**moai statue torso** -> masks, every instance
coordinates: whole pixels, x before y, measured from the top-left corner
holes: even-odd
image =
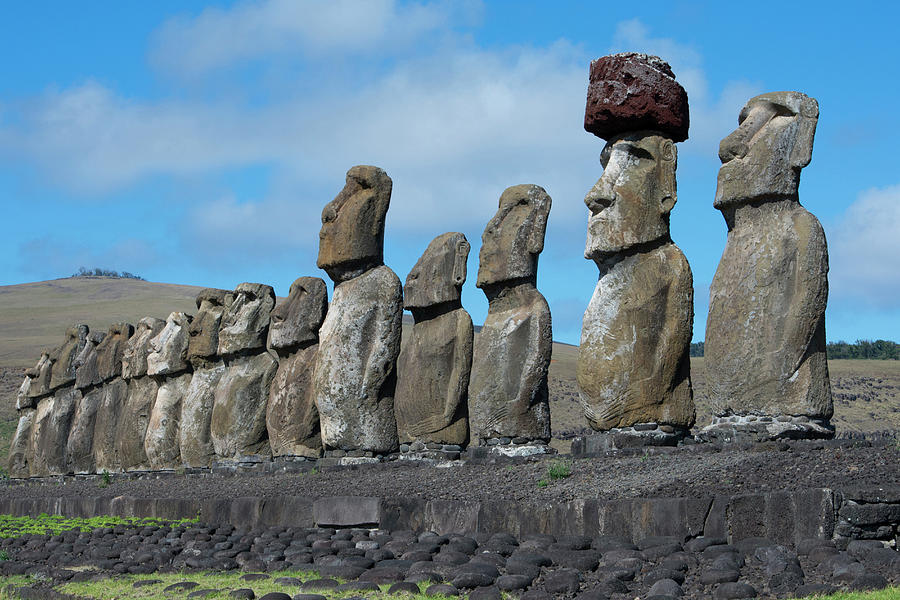
[[[472,363],[473,327],[470,315],[461,307],[460,295],[466,276],[466,261],[471,247],[462,233],[446,233],[434,239],[408,275],[404,289],[404,305],[412,312],[415,321],[409,339],[404,341],[398,361],[398,380],[395,401],[395,408],[400,443],[407,444],[418,442],[462,446],[468,442],[468,387]]]
[[[21,385],[17,392],[16,405],[18,420],[17,428],[13,436],[7,461],[7,466],[10,477],[17,478],[26,478],[30,476],[30,467],[33,460],[33,429],[36,400],[31,395],[32,384],[36,386],[35,379],[39,376],[40,369],[34,368],[25,369],[25,376]]]
[[[469,420],[472,442],[486,443],[488,439],[507,438],[517,443],[536,440],[547,441],[551,435],[547,380],[552,348],[551,314],[548,304],[536,287],[538,254],[542,251],[551,201],[544,189],[534,185],[518,185],[506,189],[500,197],[498,211],[485,228],[482,238],[477,283],[489,300],[489,310],[483,327],[474,340],[472,369],[469,386]]]
[[[188,358],[194,368],[190,384],[183,398],[180,422],[180,451],[182,463],[189,467],[204,467],[209,465],[215,457],[210,430],[215,394],[219,382],[226,369],[224,361],[218,355],[219,331],[223,315],[232,302],[233,295],[231,291],[207,288],[199,293],[196,299],[198,313],[190,325],[190,340],[188,348]]]
[[[105,332],[91,332],[83,349],[75,361],[76,371],[76,388],[80,390],[81,397],[77,403],[67,443],[67,470],[74,473],[81,474],[94,472],[93,443],[96,417],[103,395],[102,382],[99,375],[97,348],[105,336]]]
[[[399,445],[394,411],[395,369],[400,346],[402,311],[402,286],[396,274],[382,262],[385,218],[390,200],[392,181],[383,170],[370,166],[355,166],[348,171],[344,189],[323,209],[317,265],[326,271],[335,284],[333,298],[321,329],[317,363],[314,375],[316,404],[319,410],[323,444],[326,450],[360,451],[381,454],[396,451]]]
[[[268,454],[269,450],[265,421],[269,389],[277,368],[277,362],[265,349],[271,311],[275,303],[274,289],[267,285],[252,283],[240,283],[234,291],[234,300],[223,316],[218,336],[218,354],[223,356],[226,369],[216,387],[210,425],[211,438],[217,456],[229,459],[247,455]]]
[[[710,304],[704,351],[710,397],[722,427],[765,428],[757,433],[765,438],[783,435],[833,436],[829,422],[833,409],[825,351],[825,318],[828,260],[824,231],[816,218],[799,204],[798,189],[801,169],[810,162],[818,112],[817,101],[799,92],[776,92],[753,97],[741,111],[738,128],[721,142],[719,154],[722,161],[714,206],[722,212],[729,230],[725,250],[710,288]],[[760,418],[794,417],[793,422],[768,423]]]
[[[119,424],[128,395],[128,384],[122,377],[122,360],[128,341],[134,332],[134,327],[128,323],[118,323],[110,326],[105,337],[96,348],[98,371],[103,387],[103,395],[97,411],[94,429],[93,449],[95,465],[98,472],[108,471],[112,472],[122,470],[116,446]]]
[[[151,351],[147,358],[148,375],[157,381],[159,387],[146,426],[146,431],[143,437],[143,448],[150,466],[155,469],[180,467],[180,419],[183,399],[191,380],[190,365],[188,361],[189,331],[192,317],[182,312],[174,312],[169,315],[163,328],[150,342]]]
[[[300,277],[292,283],[288,298],[277,305],[270,315],[272,320],[269,331],[269,347],[279,355],[279,365],[270,389],[266,417],[268,436],[273,456],[299,456],[313,458],[320,456],[322,449],[319,418],[314,396],[313,377],[318,349],[318,333],[327,311],[327,287],[322,279],[315,277]]]
[[[664,61],[654,56],[627,53],[604,57],[592,62],[584,129],[607,140],[601,156],[604,173],[584,199],[590,211],[585,257],[596,262],[600,276],[584,317],[577,371],[581,402],[588,424],[596,430],[626,429],[644,423],[640,430],[673,444],[693,425],[695,416],[690,378],[689,347],[692,333],[693,301],[692,275],[686,259],[669,235],[669,214],[676,202],[676,142],[687,139],[688,119],[687,96]]]

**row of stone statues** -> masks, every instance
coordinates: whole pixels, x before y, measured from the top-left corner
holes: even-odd
[[[537,452],[551,438],[547,380],[552,342],[550,309],[535,283],[552,199],[536,184],[507,188],[482,236],[477,285],[490,300],[486,322],[477,336],[460,298],[470,246],[462,232],[435,237],[407,277],[405,287],[383,260],[384,226],[392,189],[391,179],[375,166],[350,168],[343,190],[323,209],[317,265],[335,282],[331,303],[323,280],[301,276],[278,306],[271,286],[243,282],[233,291],[206,289],[197,298],[197,316],[174,312],[164,321],[153,318],[113,325],[104,336],[79,325],[68,330],[65,342],[28,370],[16,402],[21,416],[9,456],[12,476],[206,466],[215,460],[257,455],[315,458],[323,454],[375,457],[400,450],[459,449],[467,444],[515,446]],[[657,57],[625,52],[592,62],[584,128],[607,141],[601,155],[603,174],[584,199],[590,212],[585,257],[597,263],[600,276],[584,318],[577,376],[585,417],[592,428],[678,442],[695,423],[689,356],[693,315],[693,285],[689,264],[669,235],[669,215],[676,202],[677,143],[688,139],[688,97],[667,63]],[[827,297],[827,253],[821,225],[798,202],[799,173],[809,161],[818,112],[816,101],[798,92],[778,92],[752,98],[741,112],[738,129],[723,140],[715,206],[724,214],[729,238],[712,286],[705,359],[716,419],[706,430],[710,435],[744,428],[764,435],[829,435],[832,406],[824,348],[824,310]],[[411,311],[415,322],[401,351],[402,309]]]

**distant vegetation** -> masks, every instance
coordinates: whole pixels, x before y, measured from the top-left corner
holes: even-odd
[[[885,360],[900,360],[900,344],[892,341],[882,340],[858,340],[852,344],[842,341],[826,343],[827,359],[862,359]],[[704,357],[704,341],[690,344],[690,357]]]
[[[74,277],[88,277],[97,276],[118,278],[131,279],[145,281],[144,277],[125,271],[120,272],[113,270],[99,268],[87,269],[84,267],[80,267],[78,271],[71,276]]]

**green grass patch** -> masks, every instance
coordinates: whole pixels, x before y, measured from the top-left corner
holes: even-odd
[[[572,473],[572,465],[571,460],[565,459],[556,459],[551,461],[547,467],[545,477],[538,481],[538,487],[547,487],[550,482],[570,477]]]
[[[893,586],[882,590],[867,592],[840,592],[830,595],[821,595],[806,597],[805,598],[820,600],[896,600],[900,599],[900,587]],[[795,600],[802,600],[800,599],[792,599]]]
[[[114,516],[100,516],[89,518],[71,518],[58,515],[41,514],[36,517],[24,516],[0,515],[0,538],[6,538],[19,537],[26,534],[53,535],[72,530],[82,532],[104,527],[127,526],[155,526],[189,524],[198,522],[198,518],[173,521],[153,518],[126,518]]]

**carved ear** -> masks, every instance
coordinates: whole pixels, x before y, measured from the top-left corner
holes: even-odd
[[[674,143],[670,140],[666,139],[661,143],[660,150],[660,160],[659,162],[661,191],[660,206],[662,214],[667,214],[673,209],[677,201],[677,185],[676,180],[677,158],[677,149]]]
[[[470,245],[464,237],[457,243],[452,274],[454,284],[460,286],[464,283],[467,277],[467,260],[470,249]]]
[[[797,169],[801,169],[807,166],[811,160],[814,138],[819,113],[817,100],[808,97],[803,99],[800,109],[800,114],[796,117],[798,120],[798,128],[795,142],[791,151],[790,163],[792,168]]]
[[[527,242],[527,249],[530,254],[536,255],[542,252],[544,245],[544,241],[548,217],[550,211],[551,203],[550,197],[540,188],[541,194],[532,199],[532,208],[534,217],[531,230],[528,235]]]

